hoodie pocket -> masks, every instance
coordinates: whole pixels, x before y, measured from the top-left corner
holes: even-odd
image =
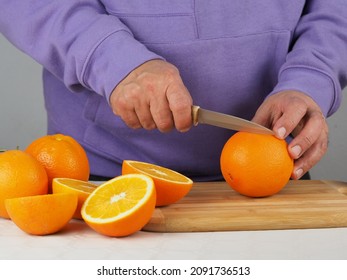
[[[132,32],[136,39],[144,43],[167,43],[185,41],[195,39],[197,35],[194,12],[193,0],[163,0],[159,1],[145,0],[119,0],[115,1],[109,0],[105,0],[104,3],[107,12],[111,15],[117,16]]]

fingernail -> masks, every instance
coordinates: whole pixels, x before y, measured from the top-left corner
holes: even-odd
[[[189,128],[184,128],[186,129],[180,129],[179,132],[184,133],[189,131]]]
[[[282,127],[278,129],[277,132],[278,136],[283,139],[284,138],[286,133],[286,129],[283,127]]]
[[[178,129],[179,132],[184,133],[189,131],[191,127],[188,127],[184,128]]]
[[[300,168],[296,170],[295,173],[296,177],[299,178],[303,175],[303,169]]]
[[[291,150],[292,152],[295,157],[299,157],[302,151],[301,147],[298,145],[294,146]]]

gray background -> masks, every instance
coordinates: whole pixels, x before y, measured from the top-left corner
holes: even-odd
[[[41,78],[41,67],[30,58],[18,50],[13,46],[0,34],[0,78],[1,90],[0,113],[0,149],[13,149],[19,146],[22,150],[34,139],[46,134],[46,115],[43,100]],[[347,102],[345,97],[338,112],[328,119],[330,130],[330,135],[329,150],[325,156],[311,171],[312,179],[329,179],[347,181],[347,142],[345,138],[347,134]],[[344,89],[344,97],[347,93],[347,89]]]

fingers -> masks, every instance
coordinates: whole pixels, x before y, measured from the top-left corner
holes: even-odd
[[[301,154],[303,155],[296,160],[295,159],[295,163],[292,175],[291,177],[294,179],[299,179],[315,165],[319,162],[326,152],[328,147],[328,138],[327,131],[322,131],[321,135],[319,137],[315,143],[311,146],[303,153]]]
[[[292,176],[293,179],[298,179],[304,174],[308,171],[323,157],[327,150],[328,146],[328,126],[323,115],[319,111],[315,111],[310,114],[307,121],[301,130],[291,142],[288,147],[288,150],[291,156],[295,161],[294,169]],[[296,134],[295,130],[293,134]]]
[[[178,70],[172,65],[163,61],[149,61],[136,69],[118,85],[111,95],[110,102],[114,113],[120,116],[127,125],[132,128],[144,128],[150,130],[156,128],[162,132],[166,132],[175,127],[178,131],[188,131],[192,124],[191,115],[192,98],[181,80]]]
[[[167,96],[170,109],[172,113],[176,129],[179,131],[184,132],[188,131],[192,124],[192,116],[191,109],[193,104],[192,99],[188,91],[182,83],[176,86],[178,87],[174,87],[167,92]]]
[[[285,103],[281,109],[282,113],[278,118],[274,124],[273,129],[277,137],[281,139],[284,139],[300,124],[307,113],[308,107],[306,103],[301,98],[296,96],[292,96]]]
[[[252,117],[252,121],[261,125],[269,128],[272,129],[273,120],[279,118],[275,116],[277,115],[281,116],[282,112],[280,112],[276,113],[276,107],[272,106],[272,102],[268,101],[272,98],[270,97],[267,101],[263,102],[256,112],[253,118]]]
[[[167,69],[165,80],[165,88],[161,89],[158,93],[151,96],[151,110],[154,122],[156,123],[156,126],[160,131],[165,132],[171,130],[174,126],[178,131],[183,132],[188,131],[192,124],[191,109],[192,103],[192,99],[187,89],[180,78],[178,70],[174,68]]]
[[[323,156],[326,153],[328,144],[328,126],[319,106],[308,96],[302,93],[294,91],[285,91],[273,95],[264,101],[264,102],[259,108],[253,120],[259,123],[269,127],[275,132],[275,136],[281,139],[284,139],[291,134],[295,138],[288,144],[288,152],[295,162],[292,177],[294,179],[298,179],[313,167]]]
[[[321,113],[314,111],[307,116],[307,121],[302,125],[299,124],[298,128],[299,132],[295,132],[293,129],[293,134],[297,134],[294,138],[289,145],[289,151],[291,155],[294,159],[297,159],[303,154],[318,141],[319,137],[320,139],[323,133],[324,134],[328,135],[327,128],[324,124],[325,120]],[[300,130],[300,125],[302,127]]]
[[[292,177],[294,179],[298,179],[313,167],[323,156],[327,150],[328,136],[328,127],[322,113],[316,104],[310,103],[314,101],[295,98],[291,100],[291,104],[274,125],[274,129],[276,136],[283,139],[291,133],[294,137],[288,146],[288,151],[290,155],[295,161]]]
[[[137,84],[131,83],[124,86],[116,101],[112,102],[118,105],[115,106],[114,113],[120,116],[127,125],[132,128],[135,129],[143,127],[147,129],[151,129],[156,128],[152,118],[147,106],[144,106],[144,100],[137,97],[142,94],[142,90]]]

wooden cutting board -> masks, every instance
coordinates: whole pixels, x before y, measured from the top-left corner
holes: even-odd
[[[262,198],[251,198],[243,196],[235,192],[224,182],[200,183],[194,183],[193,187],[188,195],[176,203],[169,206],[156,208],[152,218],[142,230],[158,232],[195,232],[218,231],[259,230],[290,229],[324,228],[335,227],[347,227],[347,183],[334,181],[303,180],[301,181],[290,181],[282,191],[270,197]]]

